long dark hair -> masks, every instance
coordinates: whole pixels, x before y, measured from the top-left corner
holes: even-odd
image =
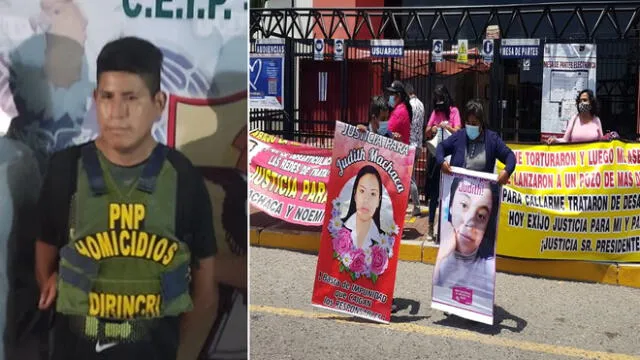
[[[489,181],[489,187],[492,193],[492,208],[484,235],[475,258],[485,259],[494,257],[495,250],[494,252],[496,238],[497,234],[496,229],[498,215],[499,199],[499,188],[498,184]],[[455,193],[462,178],[458,177],[454,177],[452,183],[449,198],[449,207],[448,220],[451,224],[452,219],[451,210]]]
[[[467,102],[465,106],[463,116],[461,120],[463,128],[465,127],[469,116],[472,115],[478,119],[480,123],[480,127],[483,132],[488,129],[488,125],[485,117],[484,108],[481,101],[478,99],[472,99]]]
[[[440,84],[436,86],[433,92],[433,108],[436,112],[436,103],[440,101],[444,102],[444,113],[448,121],[450,118],[450,108],[453,104],[452,99],[447,89],[444,85]]]
[[[400,98],[400,102],[405,104],[408,112],[409,118],[410,123],[412,123],[413,115],[413,111],[410,102],[410,98],[406,91],[404,84],[400,80],[395,80],[388,89],[390,93],[397,94]],[[390,109],[391,112],[395,109]]]
[[[367,174],[371,174],[375,176],[378,182],[379,198],[378,205],[375,212],[374,211],[373,219],[379,231],[381,231],[380,218],[381,202],[383,194],[382,189],[382,181],[380,176],[378,172],[374,167],[370,165],[366,165],[359,170],[355,179],[353,186],[352,193],[350,199],[350,203],[348,211],[346,216],[342,219],[343,223],[347,221],[351,215],[353,215],[356,211],[355,196],[358,186],[360,180],[363,176]]]
[[[591,108],[590,112],[592,116],[598,116],[599,114],[600,109],[600,105],[598,100],[593,91],[589,89],[585,89],[580,92],[576,98],[576,107],[579,113],[579,108],[578,106],[580,102],[580,98],[583,93],[586,93],[588,96],[591,107]]]
[[[400,96],[402,100],[401,102],[405,104],[406,107],[408,112],[409,118],[410,123],[412,123],[413,117],[413,112],[412,107],[410,103],[410,98],[406,92],[407,91],[403,91],[397,94],[401,95]]]

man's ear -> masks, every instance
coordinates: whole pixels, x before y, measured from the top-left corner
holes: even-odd
[[[167,100],[167,96],[165,92],[161,91],[159,91],[155,94],[154,99],[154,103],[158,112],[158,115],[162,113],[166,105]]]

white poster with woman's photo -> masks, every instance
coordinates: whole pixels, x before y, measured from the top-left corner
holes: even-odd
[[[442,174],[440,189],[440,216],[439,223],[440,245],[433,274],[432,291],[432,308],[482,323],[493,324],[493,317],[495,282],[495,255],[500,203],[500,186],[497,182],[496,175],[452,167],[452,174]]]

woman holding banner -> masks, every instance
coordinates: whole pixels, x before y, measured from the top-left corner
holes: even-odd
[[[447,89],[444,85],[439,85],[434,89],[433,96],[433,110],[425,130],[425,138],[431,138],[435,136],[439,133],[444,137],[444,130],[452,134],[459,130],[461,126],[460,114],[458,108],[453,105],[453,101]],[[432,239],[434,236],[434,227],[435,215],[439,199],[440,171],[433,156],[428,160],[429,167],[428,174],[430,174],[430,179],[427,184],[426,194],[429,194],[429,224],[427,237]]]
[[[547,139],[547,144],[562,143],[591,142],[603,139],[603,132],[601,122],[597,115],[599,111],[599,103],[592,90],[586,89],[581,91],[576,99],[576,105],[578,112],[570,121],[563,137],[559,138],[552,136]]]
[[[505,165],[505,169],[501,171],[498,177],[498,182],[502,185],[506,184],[509,178],[515,169],[516,162],[515,153],[505,144],[497,133],[488,129],[485,120],[483,106],[479,100],[470,100],[465,107],[462,122],[465,131],[458,131],[444,141],[439,144],[436,150],[436,161],[444,173],[451,174],[451,166],[461,167],[466,169],[490,173],[494,173],[496,160],[500,160]],[[445,157],[451,155],[451,164],[445,161]]]
[[[494,253],[495,239],[495,222],[498,216],[497,208],[498,190],[493,188],[485,189],[481,197],[475,203],[470,197],[464,201],[456,199],[458,185],[454,182],[452,186],[447,217],[454,234],[454,240],[446,243],[449,248],[439,251],[435,269],[434,294],[438,291],[437,283],[442,283],[444,273],[448,282],[464,281],[460,279],[471,270],[479,272],[481,282],[487,283],[486,278],[481,275],[495,267],[494,262],[478,260],[486,255],[486,251],[479,251],[481,244],[491,248],[492,258]],[[452,174],[451,165],[479,172],[494,173],[496,160],[500,160],[505,166],[498,176],[497,182],[502,185],[507,183],[516,166],[515,155],[495,132],[489,130],[485,120],[483,106],[479,100],[470,100],[465,106],[462,122],[465,131],[459,131],[438,145],[436,152],[436,160],[445,174]],[[460,226],[466,226],[465,213],[476,217],[474,242],[463,234]],[[489,302],[482,300],[474,305],[479,308],[493,306],[493,295]],[[485,287],[478,289],[479,297],[484,300],[482,296],[488,290],[492,291],[495,281],[492,281],[489,288]],[[448,260],[455,248],[459,250],[456,261]],[[480,211],[479,203],[488,203],[491,198],[491,208],[485,204],[484,211]],[[460,267],[458,261],[469,262],[466,266]],[[451,164],[444,159],[451,155]],[[470,211],[474,202],[477,211]],[[478,239],[482,239],[480,243],[476,245]],[[487,221],[483,226],[477,225]],[[463,294],[466,289],[461,289]],[[487,230],[493,234],[487,234]]]

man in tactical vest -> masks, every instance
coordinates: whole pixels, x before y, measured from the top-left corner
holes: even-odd
[[[151,132],[153,124],[161,115],[167,98],[160,88],[163,55],[153,44],[139,38],[125,37],[111,42],[104,46],[97,59],[97,88],[94,95],[100,134],[96,140],[58,152],[51,157],[39,201],[40,235],[36,245],[36,274],[40,289],[39,309],[44,310],[54,307],[52,359],[132,359],[137,358],[194,360],[200,351],[217,311],[218,291],[214,271],[214,256],[217,251],[213,230],[211,202],[201,175],[184,155],[155,141]]]

